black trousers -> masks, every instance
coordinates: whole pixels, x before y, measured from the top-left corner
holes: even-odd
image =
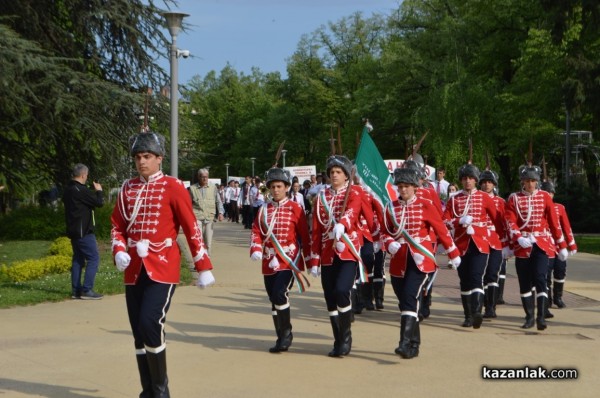
[[[464,256],[461,257],[461,263],[458,269],[458,274],[460,281],[460,288],[461,292],[468,292],[474,289],[480,289],[483,294],[483,276],[485,272],[488,258],[488,254],[482,253],[478,250],[473,240],[470,240],[468,249]]]
[[[291,270],[276,271],[273,275],[264,275],[264,286],[270,301],[272,305],[272,309],[275,309],[275,306],[281,307],[289,303],[289,292],[293,282],[293,275]]]
[[[373,282],[373,275],[375,263],[375,256],[374,252],[373,243],[365,239],[360,251],[361,258],[367,270],[368,274],[368,281],[369,283]]]
[[[532,248],[530,257],[526,258],[516,258],[515,263],[519,284],[520,293],[523,294],[530,292],[534,286],[538,295],[543,293],[547,294],[546,280],[548,269],[548,255],[536,245],[535,243]]]
[[[151,280],[148,276],[144,266],[142,266],[140,277],[135,285],[126,285],[125,290],[126,302],[129,320],[134,339],[135,349],[141,349],[145,346],[155,348],[162,346],[165,342],[165,336],[164,329],[166,318],[176,286],[175,284],[171,284],[159,283]]]
[[[502,250],[490,249],[490,254],[489,254],[486,268],[483,281],[485,286],[491,285],[494,286],[498,286],[498,282],[501,268],[503,260],[502,257]]]
[[[242,216],[244,225],[246,228],[251,229],[253,220],[252,213],[252,206],[248,205],[243,205],[242,210]]]
[[[419,302],[419,297],[425,286],[428,280],[428,274],[423,272],[418,269],[411,255],[407,255],[407,265],[405,274],[403,278],[391,276],[391,281],[395,294],[399,301],[399,308],[401,313],[410,312],[414,312],[413,316],[417,317]]]
[[[350,310],[351,305],[351,290],[355,280],[357,271],[357,261],[342,260],[336,255],[333,260],[333,264],[329,266],[321,266],[321,281],[328,312],[336,311],[338,308]]]

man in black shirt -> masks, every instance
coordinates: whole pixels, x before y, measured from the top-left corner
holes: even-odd
[[[81,163],[74,166],[71,180],[66,187],[63,198],[67,231],[67,236],[71,239],[73,254],[71,271],[72,299],[86,299],[97,300],[103,298],[101,294],[96,293],[93,289],[95,278],[98,268],[100,259],[97,246],[96,238],[94,233],[95,223],[93,211],[95,207],[103,206],[102,186],[97,182],[93,182],[95,193],[85,186],[89,171],[88,167]],[[85,273],[82,285],[81,278],[83,268],[85,268]]]

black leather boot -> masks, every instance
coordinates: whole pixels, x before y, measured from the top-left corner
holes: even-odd
[[[413,358],[415,356],[415,352],[412,347],[412,341],[414,337],[415,330],[415,326],[418,322],[417,318],[410,316],[405,315],[401,317],[400,339],[399,345],[394,352],[402,357],[402,358],[407,359]],[[419,344],[420,342],[420,333],[419,335]],[[418,347],[416,353],[418,356]]]
[[[500,305],[505,304],[505,302],[503,296],[506,278],[499,278],[499,286],[497,290],[496,303],[496,305]]]
[[[526,297],[521,297],[522,304],[526,315],[525,323],[520,328],[528,329],[534,326],[534,297],[535,296],[531,295]]]
[[[553,301],[555,305],[559,308],[562,308],[567,307],[566,306],[562,299],[563,294],[564,282],[558,282],[554,281],[554,288],[553,286],[554,294]]]
[[[473,328],[476,329],[480,328],[483,320],[482,313],[483,293],[479,292],[475,292],[471,294],[471,311],[473,322]]]
[[[363,301],[362,300],[362,296],[360,293],[360,291],[362,284],[358,284],[356,285],[351,290],[351,298],[352,312],[355,314],[361,314],[364,307]]]
[[[145,353],[143,354],[137,354],[136,357],[139,374],[142,387],[142,391],[139,395],[139,398],[153,398],[152,387],[152,378],[151,376],[147,358]]]
[[[497,316],[495,310],[497,293],[496,292],[498,288],[496,286],[490,285],[485,291],[485,295],[484,299],[485,303],[485,310],[483,318],[496,318]]]
[[[420,323],[416,321],[413,331],[413,335],[411,341],[411,353],[412,357],[416,357],[419,355],[420,339]]]
[[[431,292],[433,291],[427,291],[424,289],[420,296],[419,317],[419,321],[426,319],[430,316],[431,296]]]
[[[153,398],[170,398],[170,395],[168,387],[167,366],[166,361],[166,349],[158,353],[152,353],[147,351],[146,355],[152,382]]]
[[[289,307],[283,310],[277,310],[277,326],[278,338],[276,342],[275,346],[270,348],[268,352],[275,353],[284,352],[288,350],[292,343],[293,338],[291,320],[290,308]]]
[[[333,349],[327,354],[331,357],[339,357],[340,355],[340,342],[339,319],[339,315],[329,316],[333,334],[334,340],[334,344]]]
[[[385,280],[384,280],[380,282],[373,282],[373,286],[375,302],[375,306],[376,310],[380,310],[384,309],[383,300],[384,302],[384,292]]]
[[[538,296],[536,300],[537,300],[537,312],[536,325],[538,330],[545,330],[547,327],[544,314],[545,314],[547,304],[547,300],[548,300],[546,296]]]
[[[463,307],[464,315],[464,320],[462,324],[462,327],[472,327],[473,325],[473,321],[471,312],[470,295],[462,295],[461,293],[461,299]]]
[[[351,326],[351,311],[346,311],[348,312],[339,313],[339,328],[340,344],[340,348],[339,352],[340,356],[345,356],[349,354],[351,350],[352,343]]]
[[[367,283],[361,283],[360,287],[361,285],[360,293],[362,297],[361,298],[364,304],[364,308],[369,311],[371,311],[375,310],[375,307],[373,303],[373,283],[369,282],[365,282]]]

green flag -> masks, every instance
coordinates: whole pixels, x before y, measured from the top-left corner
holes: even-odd
[[[393,183],[393,179],[384,161],[375,144],[368,133],[368,128],[364,127],[360,144],[355,162],[357,175],[361,181],[361,185],[372,194],[375,199],[385,208],[386,204],[391,201],[397,200],[398,196]]]

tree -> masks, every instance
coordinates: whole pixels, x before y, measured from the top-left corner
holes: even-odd
[[[85,162],[97,177],[111,176],[123,177],[122,157],[128,137],[139,130],[140,124],[138,117],[143,107],[147,86],[158,88],[167,76],[155,63],[156,54],[163,53],[169,43],[161,29],[162,20],[154,1],[120,0],[108,2],[93,0],[70,0],[54,1],[24,0],[16,2],[1,2],[0,7],[0,65],[3,72],[3,83],[0,87],[0,139],[2,143],[0,171],[0,178],[5,178],[12,194],[23,197],[32,190],[47,186],[46,180],[61,183],[68,181],[71,164]],[[156,109],[152,112],[158,116],[162,110]],[[164,2],[167,7],[174,2],[168,0]]]

